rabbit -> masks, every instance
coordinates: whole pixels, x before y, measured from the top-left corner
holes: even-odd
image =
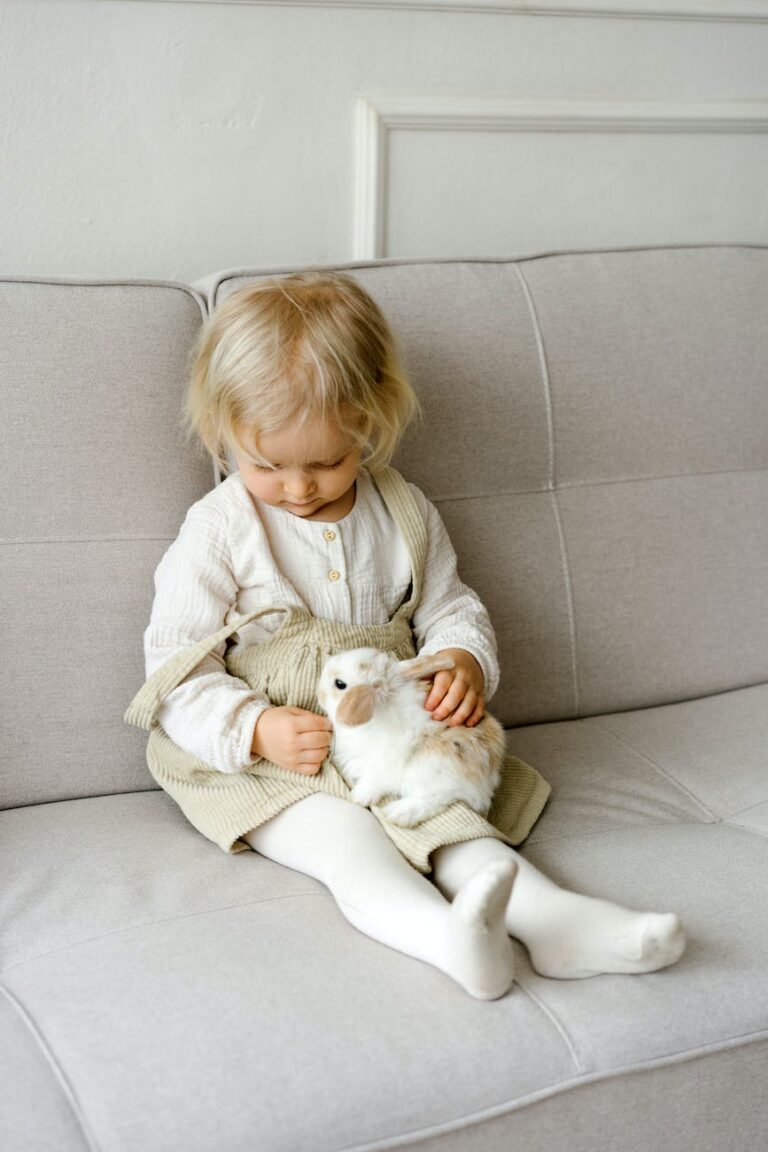
[[[475,727],[449,726],[446,720],[435,721],[424,706],[430,684],[424,683],[438,671],[455,667],[449,655],[429,655],[401,661],[376,648],[356,648],[329,657],[323,665],[317,685],[317,701],[332,721],[334,734],[330,757],[351,789],[350,800],[366,807],[380,802],[385,796],[395,796],[382,809],[382,815],[397,825],[411,827],[436,814],[455,801],[462,801],[479,814],[486,815],[499,780],[505,749],[505,735],[501,724],[487,712]]]

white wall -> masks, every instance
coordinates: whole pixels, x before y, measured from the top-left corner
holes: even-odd
[[[382,256],[508,255],[567,247],[713,241],[768,242],[768,0],[608,1],[601,5],[569,0],[554,4],[456,3],[243,3],[118,0],[0,0],[0,275],[142,276],[190,280],[223,267],[288,265]]]

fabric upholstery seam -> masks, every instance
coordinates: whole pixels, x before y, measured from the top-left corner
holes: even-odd
[[[531,290],[518,265],[513,265],[525,298],[536,342],[546,410],[549,457],[548,491],[550,492],[558,536],[564,580],[569,624],[569,635],[571,650],[571,665],[573,684],[573,715],[577,718],[579,711],[579,685],[577,651],[577,632],[572,579],[560,505],[557,497],[554,416],[550,380],[543,336]]]
[[[657,763],[649,756],[637,748],[622,736],[617,733],[600,717],[594,717],[593,720],[597,722],[597,726],[602,728],[615,739],[641,757],[669,782],[675,786],[704,812],[712,822],[718,822],[722,819],[714,813],[688,788],[669,771]]]
[[[103,279],[99,277],[44,277],[5,276],[0,278],[0,285],[11,284],[75,288],[127,288],[156,289],[178,291],[197,304],[200,319],[203,323],[209,315],[208,301],[201,291],[193,286],[182,281],[127,278]]]
[[[492,1106],[449,1122],[361,1144],[349,1145],[334,1152],[386,1152],[390,1149],[414,1146],[418,1143],[453,1133],[466,1131],[487,1121],[505,1117],[537,1104],[542,1101],[591,1084],[605,1082],[621,1077],[667,1067],[738,1048],[744,1048],[768,1039],[768,1030],[763,1029],[718,1042],[623,1066],[585,1074],[529,1093],[514,1101]]]
[[[500,499],[524,496],[543,495],[580,488],[595,488],[625,484],[661,482],[676,479],[698,478],[703,476],[742,475],[762,474],[768,472],[766,468],[752,469],[725,469],[656,476],[624,477],[609,480],[579,481],[561,483],[533,489],[515,489],[508,491],[479,492],[467,494],[429,495],[432,502],[436,504],[475,500]],[[166,542],[174,540],[174,536],[138,534],[134,535],[59,537],[0,537],[0,545],[82,543],[161,541]]]
[[[768,839],[768,833],[754,827],[748,825],[744,825],[734,822],[732,817],[727,817],[721,821],[722,824],[733,828],[743,833],[755,836],[764,840]]]
[[[585,480],[558,482],[553,489],[559,492],[582,488],[598,488],[623,484],[651,483],[679,479],[691,479],[709,476],[736,475],[761,475],[768,472],[768,468],[754,468],[750,469],[714,469],[681,473],[656,475],[619,477],[612,479]],[[514,489],[506,491],[496,489],[491,492],[474,492],[467,494],[431,494],[430,499],[435,503],[456,502],[475,499],[483,500],[522,496],[542,495],[554,490],[549,486],[530,489]]]
[[[766,798],[744,808],[742,808],[723,817],[724,820],[729,820],[733,819],[737,816],[745,815],[754,810],[768,804],[768,796]]]
[[[90,1152],[99,1152],[99,1145],[94,1136],[85,1115],[81,1104],[61,1065],[55,1056],[49,1043],[29,1011],[5,985],[0,982],[0,990],[6,997],[26,1026],[58,1082],[71,1109],[84,1141]]]
[[[163,535],[138,535],[109,535],[65,537],[6,537],[0,538],[0,545],[8,546],[26,544],[45,545],[92,543],[114,543],[155,542],[165,542],[172,541],[175,537]]]
[[[579,715],[579,681],[577,651],[577,628],[572,579],[567,544],[562,517],[562,512],[556,492],[552,491],[552,498],[559,541],[565,579],[566,595],[569,623],[573,685],[573,719],[577,719]]]
[[[44,952],[27,957],[0,968],[0,975],[25,965],[58,953],[74,949],[89,943],[122,933],[163,924],[174,923],[200,916],[209,915],[252,906],[310,896],[315,897],[327,894],[327,889],[319,887],[317,891],[309,890],[277,896],[272,896],[239,904],[229,905],[168,917],[122,926],[97,935],[70,942]]]
[[[632,832],[653,828],[710,827],[724,824],[723,820],[716,818],[711,821],[682,820],[666,821],[652,821],[641,823],[607,827],[588,832],[578,833],[534,839],[528,838],[517,850],[524,854],[528,848],[533,849],[542,846],[563,842],[579,841],[618,832]]]
[[[688,243],[648,244],[603,248],[568,248],[494,257],[489,255],[433,257],[383,257],[330,263],[275,265],[258,268],[240,266],[222,269],[198,278],[189,286],[201,295],[202,290],[193,286],[204,280],[213,279],[210,288],[206,289],[207,297],[215,299],[218,292],[229,280],[254,279],[286,272],[317,270],[353,270],[367,268],[374,270],[398,266],[431,265],[499,265],[532,261],[562,256],[587,255],[602,256],[608,254],[633,252],[654,253],[661,251],[728,249],[749,249],[768,251],[768,245],[746,241],[696,241]]]
[[[523,292],[527,305],[536,343],[547,418],[547,426],[549,457],[548,479],[547,490],[552,490],[556,489],[555,478],[555,443],[553,410],[551,389],[543,337],[531,291],[528,283],[519,268],[515,264],[515,270]]]
[[[566,1046],[571,1057],[577,1073],[584,1074],[585,1070],[579,1058],[574,1041],[568,1033],[563,1023],[552,1010],[523,983],[516,977],[514,983],[533,1001],[543,1014],[547,1016],[558,1032]]]

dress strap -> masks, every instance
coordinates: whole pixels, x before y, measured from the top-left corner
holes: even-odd
[[[391,466],[370,474],[403,536],[411,559],[412,581],[411,597],[400,606],[395,616],[404,615],[410,620],[420,597],[427,552],[427,531],[423,516],[407,483],[401,474]]]
[[[123,717],[125,722],[149,731],[153,726],[158,711],[165,697],[179,685],[196,666],[220,644],[247,624],[265,614],[282,611],[288,612],[288,620],[303,610],[293,605],[277,604],[260,608],[237,618],[216,632],[168,660],[149,677],[132,701]]]

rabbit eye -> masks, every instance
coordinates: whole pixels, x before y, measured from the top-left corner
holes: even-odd
[[[341,680],[337,678],[334,682],[334,687],[340,690],[346,690],[347,684]]]

